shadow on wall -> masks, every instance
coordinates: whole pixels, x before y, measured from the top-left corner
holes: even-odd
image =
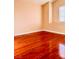
[[[60,21],[59,18],[59,7],[63,6],[64,4],[64,0],[58,0],[52,3],[52,14],[53,12],[52,17],[53,15],[52,19],[53,17],[52,22],[52,23],[48,25],[50,26],[46,27],[50,30],[57,31],[55,32],[65,33],[65,23]]]

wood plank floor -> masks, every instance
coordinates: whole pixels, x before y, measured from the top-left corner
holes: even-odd
[[[15,37],[14,44],[14,59],[61,59],[58,52],[59,52],[59,51],[58,47],[59,43],[63,43],[64,45],[65,41],[64,43],[65,39],[64,41],[65,37],[66,36],[54,33],[47,32],[43,31],[40,32],[32,33],[18,36]]]

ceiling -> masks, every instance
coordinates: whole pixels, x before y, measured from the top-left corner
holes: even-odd
[[[23,1],[32,3],[41,4],[42,4],[49,1],[50,0],[21,0]]]
[[[40,5],[45,3],[49,1],[52,1],[50,0],[18,0],[20,1],[16,0],[15,1],[16,3],[16,1],[20,2],[24,2],[28,4],[28,3],[32,3]]]

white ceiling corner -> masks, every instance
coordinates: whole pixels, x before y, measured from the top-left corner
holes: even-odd
[[[43,4],[49,1],[50,0],[35,0],[35,2],[39,4]]]

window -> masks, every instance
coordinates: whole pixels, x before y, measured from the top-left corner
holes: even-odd
[[[62,22],[66,21],[65,20],[65,8],[66,7],[63,6],[59,7],[59,20]]]

